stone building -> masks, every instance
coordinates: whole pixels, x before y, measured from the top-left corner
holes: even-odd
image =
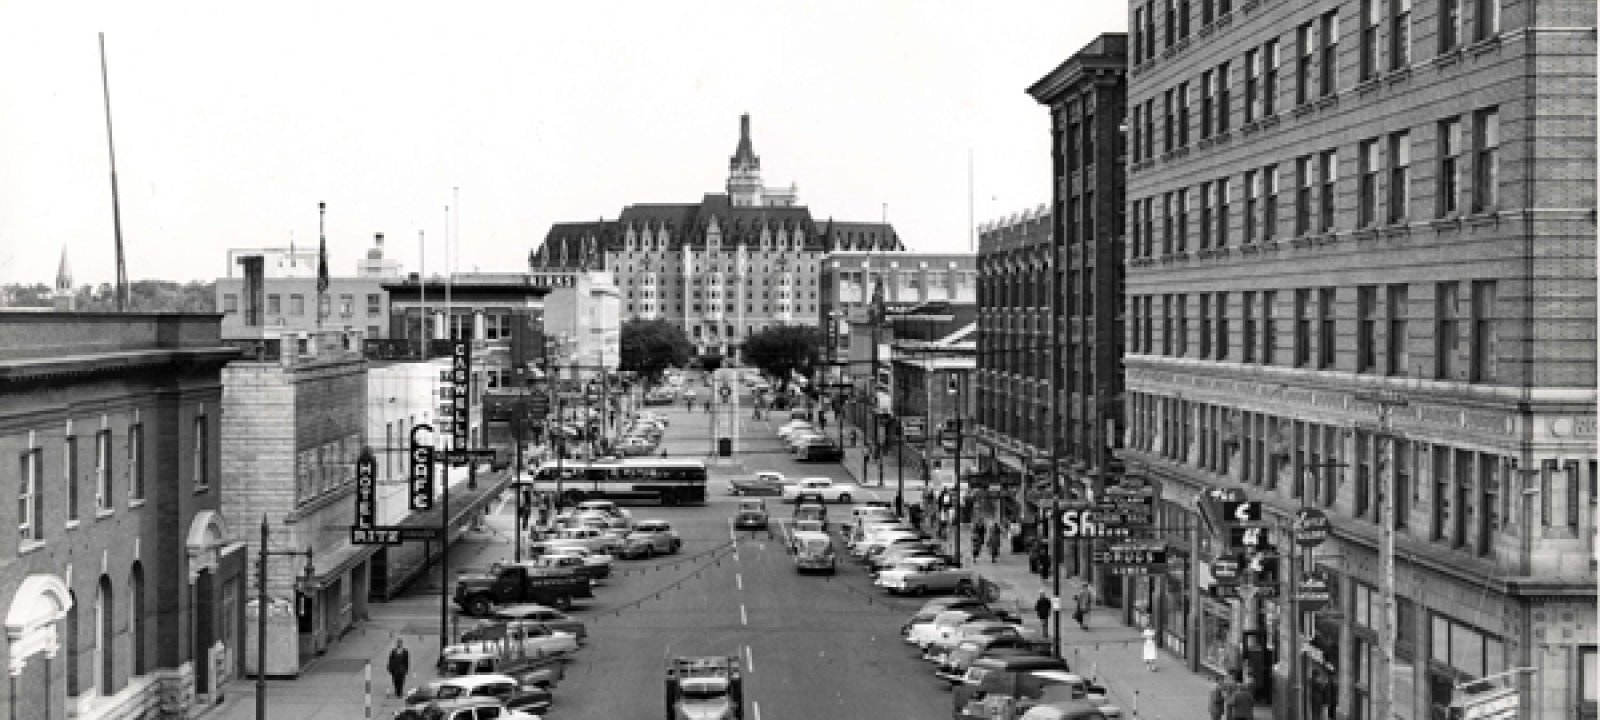
[[[1222,599],[1211,579],[1221,540],[1173,534],[1173,545],[1194,547],[1193,582],[1131,582],[1128,605],[1153,620],[1169,648],[1216,672],[1246,671],[1286,717],[1308,717],[1335,702],[1341,717],[1373,717],[1392,676],[1394,718],[1441,718],[1465,681],[1513,671],[1526,717],[1577,717],[1594,713],[1595,639],[1595,6],[1586,2],[1316,0],[1296,3],[1161,2],[1131,2],[1125,319],[1127,428],[1120,453],[1130,471],[1161,484],[1160,526],[1192,527],[1196,494],[1221,487],[1262,503],[1273,526],[1310,507],[1332,520],[1331,538],[1307,560],[1335,578],[1337,615],[1293,617],[1285,599]],[[1383,587],[1397,591],[1395,662],[1385,663]],[[1398,559],[1390,579],[1379,558],[1380,523],[1393,528]],[[1280,549],[1292,547],[1281,530],[1272,530]]]
[[[681,327],[700,354],[737,358],[739,344],[753,332],[777,324],[817,325],[819,298],[818,280],[824,255],[833,250],[903,250],[902,242],[887,223],[815,221],[809,209],[798,203],[794,187],[781,191],[763,187],[746,115],[741,117],[741,136],[730,164],[724,193],[707,193],[698,204],[637,204],[624,207],[616,220],[556,223],[528,259],[531,272],[610,270],[616,277],[623,319],[663,319]]]
[[[218,700],[218,688],[242,670],[246,559],[239,531],[220,514],[225,489],[221,467],[222,368],[237,352],[219,343],[219,321],[215,315],[47,313],[0,313],[0,452],[0,479],[18,498],[3,506],[20,532],[0,540],[0,605],[6,608],[3,652],[11,678],[0,686],[0,717],[9,719],[178,717]]]
[[[215,282],[216,306],[223,314],[223,337],[227,339],[249,339],[261,337],[263,332],[275,337],[287,335],[307,337],[321,329],[340,329],[373,339],[389,337],[389,301],[382,284],[402,279],[400,262],[384,257],[384,235],[379,232],[364,257],[358,260],[355,275],[331,275],[320,320],[318,316],[317,250],[285,248],[230,249],[227,254],[227,274]],[[257,273],[255,282],[251,282],[250,273]]]
[[[354,520],[354,462],[367,440],[367,364],[359,348],[351,348],[339,332],[312,334],[310,346],[299,352],[285,340],[261,341],[223,371],[221,469],[222,510],[231,527],[237,528],[253,554],[259,551],[259,529],[264,521],[270,529],[270,550],[311,551],[310,565],[306,556],[275,555],[268,558],[267,578],[268,614],[265,673],[269,676],[292,676],[339,638],[344,630],[366,617],[369,592],[369,560],[377,546],[352,546],[348,529]],[[250,611],[256,612],[257,581],[252,577]],[[250,652],[245,665],[251,674],[256,673],[256,655]],[[250,648],[256,648],[256,622],[249,623]]]

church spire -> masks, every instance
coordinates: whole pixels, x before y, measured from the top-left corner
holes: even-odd
[[[749,113],[741,114],[741,134],[735,153],[730,159],[730,169],[727,184],[727,192],[733,206],[740,207],[761,206],[763,187],[760,174],[760,165],[759,156],[755,155],[750,137]]]
[[[74,285],[73,278],[68,259],[67,250],[65,246],[62,247],[57,275],[55,281],[55,290],[60,291],[71,291]]]
[[[740,138],[735,153],[730,160],[730,170],[759,170],[760,164],[759,158],[753,151],[753,147],[750,137],[750,118],[749,113],[741,114],[740,123]]]

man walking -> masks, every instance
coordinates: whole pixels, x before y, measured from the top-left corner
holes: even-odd
[[[404,684],[409,672],[409,651],[404,647],[402,639],[397,638],[394,648],[390,652],[387,663],[387,669],[393,684],[393,697],[400,697],[404,691]]]
[[[1074,618],[1080,626],[1080,629],[1087,630],[1086,621],[1090,606],[1089,590],[1085,588],[1076,596],[1076,607],[1074,613]]]
[[[1041,588],[1038,598],[1035,603],[1035,611],[1041,623],[1041,627],[1045,637],[1050,638],[1050,631],[1049,616],[1053,608],[1053,605],[1046,591]]]
[[[998,563],[998,557],[1004,533],[1003,526],[996,524],[996,526],[989,531],[987,540],[992,563]]]

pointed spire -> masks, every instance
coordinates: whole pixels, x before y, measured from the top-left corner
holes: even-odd
[[[57,274],[55,282],[55,289],[58,291],[71,291],[74,286],[73,277],[68,259],[67,250],[63,245],[61,252],[60,260]]]
[[[750,118],[749,113],[741,114],[740,125],[740,139],[734,155],[730,161],[730,168],[750,168],[759,169],[759,157],[755,155],[750,137]]]

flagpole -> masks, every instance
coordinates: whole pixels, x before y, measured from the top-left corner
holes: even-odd
[[[325,230],[325,202],[319,202],[319,253],[317,269],[317,303],[316,316],[317,328],[321,330],[324,317],[324,302],[328,285],[328,275]]]

